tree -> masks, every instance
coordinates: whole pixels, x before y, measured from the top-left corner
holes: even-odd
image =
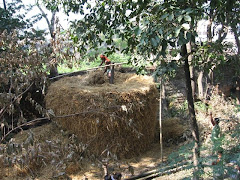
[[[19,35],[20,39],[25,39],[23,38],[28,37],[29,39],[33,39],[35,38],[44,40],[45,38],[45,31],[43,30],[36,30],[32,28],[34,23],[35,23],[39,20],[39,16],[35,16],[28,18],[26,18],[26,14],[27,12],[32,10],[32,9],[31,5],[30,7],[24,5],[21,0],[14,0],[10,3],[6,3],[4,0],[4,9],[0,7],[0,25],[1,23],[0,29],[0,33],[2,33],[5,29],[9,33],[14,31],[15,30],[19,31],[18,32],[18,37]]]
[[[62,38],[60,38],[59,38],[62,28],[60,27],[59,20],[57,17],[57,14],[60,10],[61,9],[59,3],[58,5],[58,1],[51,2],[51,3],[47,0],[38,0],[36,4],[36,5],[39,9],[41,13],[42,19],[43,17],[46,21],[48,26],[48,28],[51,38],[51,42],[49,45],[50,54],[52,54],[51,58],[49,55],[49,57],[51,62],[50,73],[50,77],[54,77],[58,75],[58,70],[57,68],[58,64],[62,62],[62,56],[64,49],[60,49],[59,45],[62,47],[64,43],[66,48],[68,42],[68,38],[62,40]],[[46,11],[46,10],[50,12],[51,14],[51,18],[48,17]],[[68,53],[64,53],[66,56],[67,54],[71,56],[68,48]],[[44,6],[45,10],[41,7]],[[61,39],[61,43],[60,40],[60,39]]]
[[[42,8],[40,3],[42,2],[38,0],[36,4],[40,11],[42,16],[46,21],[48,26],[48,28],[51,38],[51,45],[49,46],[51,53],[55,53],[53,52],[54,50],[55,39],[56,31],[56,26],[57,22],[56,18],[56,14],[58,11],[58,7],[54,4],[53,4],[50,6],[46,1],[42,0],[43,5],[45,5],[45,8],[51,12],[51,19],[49,19],[47,15]],[[55,63],[51,64],[50,73],[50,77],[54,77],[58,75],[58,72],[57,67],[58,63],[57,62],[53,62]],[[54,57],[55,59],[57,58],[55,57]]]
[[[196,61],[200,62],[198,66],[198,96],[201,100],[207,97],[208,84],[213,84],[214,81],[213,76],[213,71],[216,66],[221,63],[228,60],[227,56],[229,49],[228,45],[224,45],[224,40],[229,32],[231,28],[233,32],[238,28],[236,22],[239,22],[239,13],[237,13],[239,10],[239,2],[234,0],[235,1],[225,1],[213,0],[211,1],[206,1],[205,7],[204,9],[202,18],[206,19],[208,20],[207,31],[207,42],[202,42],[202,44],[198,44],[196,51],[200,51],[195,54]],[[218,36],[217,40],[213,41],[214,34]],[[238,39],[234,32],[237,46],[238,48]],[[218,30],[216,29],[217,25],[218,26],[222,27]]]
[[[9,32],[13,30],[14,29],[22,29],[26,28],[27,24],[27,23],[24,19],[24,15],[20,14],[19,15],[15,15],[17,11],[19,11],[24,6],[17,0],[13,1],[13,2],[6,5],[6,3],[4,0],[4,9],[2,8],[0,8],[0,22],[1,26],[0,28],[0,32],[2,32],[6,29]]]
[[[1,74],[0,75],[0,121],[1,125],[0,136],[0,143],[3,137],[7,134],[7,132],[15,129],[15,127],[27,122],[24,112],[24,108],[28,107],[22,106],[22,102],[28,102],[33,105],[40,114],[43,115],[43,109],[41,105],[34,100],[34,98],[29,90],[35,87],[39,87],[39,89],[45,85],[46,81],[46,59],[43,55],[45,50],[40,51],[36,48],[38,42],[27,39],[19,40],[18,34],[16,30],[11,33],[9,33],[5,30],[0,36],[1,53],[0,60],[1,64],[0,69]],[[37,98],[40,98],[41,94],[40,90]],[[28,41],[28,44],[25,43]]]

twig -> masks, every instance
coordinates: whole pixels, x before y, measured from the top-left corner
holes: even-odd
[[[14,131],[21,128],[21,127],[30,125],[38,121],[46,120],[50,118],[43,117],[45,118],[38,118],[30,121],[26,123],[22,124],[18,126],[13,129],[12,129],[1,138],[0,142],[1,144],[3,140],[10,134]]]

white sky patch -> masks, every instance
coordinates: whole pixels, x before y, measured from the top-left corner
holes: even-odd
[[[70,21],[78,20],[79,19],[83,16],[79,14],[69,13],[69,16],[67,16],[64,12],[60,10],[60,12],[56,13],[56,15],[59,19],[60,25],[61,25],[63,29],[67,29],[70,25]],[[48,26],[46,21],[43,17],[42,19],[35,24],[34,24],[33,28],[37,30],[47,30],[48,32]],[[33,9],[26,14],[26,18],[29,18],[41,13],[38,7],[36,5]],[[23,4],[26,5],[33,5],[37,2],[34,0],[22,0]],[[50,22],[51,18],[51,12],[44,7],[42,5],[41,7],[46,14]],[[3,3],[4,2],[0,1],[0,7],[4,8],[3,7]],[[9,0],[5,2],[7,3],[11,3],[13,1]],[[24,11],[20,11],[21,14]]]

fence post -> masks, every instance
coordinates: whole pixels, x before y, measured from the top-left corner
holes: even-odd
[[[110,84],[114,84],[114,63],[112,63],[111,68],[111,73],[110,80]]]

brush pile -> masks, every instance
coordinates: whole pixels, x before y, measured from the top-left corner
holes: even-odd
[[[85,145],[89,152],[97,156],[101,156],[105,153],[110,153],[120,158],[129,158],[137,155],[149,149],[151,144],[154,140],[156,126],[157,106],[157,99],[158,93],[152,78],[148,76],[139,76],[134,74],[115,72],[115,77],[114,84],[108,84],[108,78],[100,71],[95,71],[83,76],[66,77],[55,82],[50,86],[45,100],[47,108],[53,110],[56,116],[70,116],[62,118],[56,117],[53,119],[63,128],[76,135],[79,141]]]

